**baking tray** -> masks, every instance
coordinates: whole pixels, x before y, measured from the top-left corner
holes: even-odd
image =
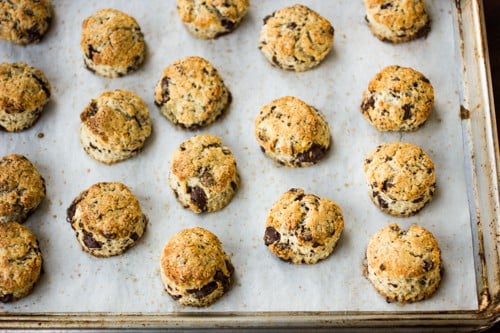
[[[176,15],[174,1],[117,1],[55,2],[54,24],[41,44],[22,47],[2,42],[0,48],[1,61],[25,61],[45,71],[53,86],[53,98],[39,122],[31,129],[20,133],[0,133],[0,155],[16,152],[29,156],[47,180],[47,198],[26,224],[38,235],[45,258],[45,272],[32,295],[18,302],[0,306],[0,328],[88,328],[255,329],[292,330],[319,329],[370,330],[396,326],[405,331],[415,330],[472,331],[488,327],[498,320],[499,289],[498,218],[498,150],[481,1],[428,2],[433,27],[428,38],[400,45],[382,43],[373,37],[364,23],[362,1],[301,1],[330,19],[336,30],[334,50],[317,69],[304,73],[284,72],[270,67],[255,46],[263,17],[289,2],[254,0],[249,13],[236,32],[213,41],[196,40],[183,28]],[[361,274],[365,243],[374,231],[393,221],[405,226],[415,222],[433,230],[442,248],[445,274],[442,286],[431,300],[403,306],[385,303]],[[343,208],[346,221],[345,231],[332,257],[314,266],[294,266],[281,262],[268,253],[262,243],[263,225],[267,211],[280,194],[293,185],[333,199]],[[156,264],[163,244],[177,230],[197,224],[216,232],[231,255],[236,268],[236,284],[226,296],[207,309],[194,309],[177,306],[163,291]],[[66,208],[80,191],[101,179],[126,182],[137,195],[151,223],[143,240],[123,256],[104,260],[92,258],[81,251],[68,224],[64,222]],[[367,149],[389,139],[416,142],[431,154],[437,166],[438,192],[432,203],[414,218],[393,220],[378,211],[368,200],[360,166]],[[198,216],[182,209],[175,200],[166,182],[171,151],[183,140],[202,131],[219,135],[235,153],[243,184],[233,202],[221,212]],[[314,167],[297,170],[278,167],[261,154],[252,134],[253,121],[261,105],[287,94],[296,95],[323,111],[332,128],[333,147],[326,159]],[[218,68],[235,98],[228,113],[218,122],[196,133],[180,130],[161,117],[152,101],[153,89],[162,69],[175,59],[190,55],[203,55]],[[153,134],[142,153],[133,159],[108,167],[87,158],[78,141],[78,115],[88,102],[103,91],[118,88],[130,89],[147,101],[153,120]],[[361,93],[370,78],[383,67],[394,63],[411,66],[427,74],[436,89],[436,109],[426,125],[413,134],[377,133],[362,118],[359,112]],[[104,79],[85,71],[78,46],[81,20],[99,8],[115,7],[135,16],[144,31],[149,54],[143,67],[137,72],[120,79]]]

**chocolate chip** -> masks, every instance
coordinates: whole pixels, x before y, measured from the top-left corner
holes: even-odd
[[[214,276],[214,280],[219,282],[222,284],[223,288],[224,292],[225,291],[229,290],[230,284],[231,281],[229,276],[225,276],[220,270],[217,270],[215,275]]]
[[[280,240],[280,234],[275,228],[271,227],[267,227],[265,231],[264,240],[266,246],[268,246]]]
[[[287,24],[287,28],[292,30],[296,28],[297,26],[298,25],[294,22],[291,22]]]
[[[313,143],[309,149],[308,151],[301,153],[297,155],[297,161],[300,163],[314,163],[322,159],[326,154],[327,149],[325,147],[315,143]]]
[[[386,268],[384,264],[380,264],[379,269],[382,271],[384,271]]]
[[[411,118],[413,114],[412,113],[411,108],[412,110],[413,106],[412,104],[404,104],[402,107],[402,108],[404,111],[403,120],[407,120]]]
[[[13,295],[12,293],[8,293],[10,294],[0,295],[0,302],[7,303],[13,301]]]
[[[231,180],[230,185],[233,191],[236,191],[238,187],[236,182],[232,181]]]
[[[423,201],[424,197],[420,197],[420,198],[415,199],[411,202],[414,203],[418,203]]]
[[[235,26],[235,23],[231,21],[226,19],[222,19],[221,21],[221,25],[227,29],[228,30],[233,30]]]
[[[434,266],[434,262],[433,264],[432,260],[425,259],[423,262],[423,269],[427,272],[429,272]]]
[[[197,186],[191,188],[190,195],[191,202],[197,206],[202,212],[206,212],[207,210],[207,198],[206,194],[203,189]]]
[[[41,38],[41,34],[37,25],[34,26],[28,29],[27,30],[28,39],[29,43],[33,43],[39,41]]]
[[[266,24],[268,20],[272,17],[274,17],[275,12],[274,12],[270,15],[268,15],[264,17],[263,22],[265,24]]]
[[[387,209],[389,207],[387,202],[383,199],[382,199],[380,195],[377,195],[377,197],[378,203],[381,208]]]
[[[217,282],[213,281],[204,286],[200,289],[188,289],[187,292],[194,295],[195,298],[200,299],[210,294],[215,290],[217,289]]]
[[[167,292],[171,297],[173,300],[177,300],[181,298],[182,297],[181,295],[177,295],[171,294],[167,291]]]
[[[371,97],[367,100],[363,100],[362,104],[361,105],[361,109],[366,112],[367,111],[372,108],[374,108],[375,100],[373,96],[369,96]]]
[[[133,232],[130,236],[130,237],[133,241],[137,241],[139,238],[138,234],[135,232]]]
[[[72,220],[74,216],[76,211],[76,207],[81,200],[81,199],[79,200],[74,200],[71,205],[67,208],[67,215],[66,220],[68,223],[72,223]]]
[[[95,53],[100,53],[91,45],[93,44],[88,44],[87,51],[87,56],[90,60],[94,60],[93,59]]]
[[[94,239],[92,234],[84,230],[83,231],[83,241],[85,245],[89,248],[98,248],[98,249],[102,247],[102,243]]]
[[[393,6],[391,2],[386,3],[382,4],[380,8],[383,10],[389,8],[391,8]]]
[[[203,170],[200,176],[199,176],[201,184],[208,187],[214,185],[216,182],[210,170]]]

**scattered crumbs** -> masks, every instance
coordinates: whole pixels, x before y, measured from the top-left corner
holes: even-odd
[[[44,138],[44,133],[39,133],[38,132],[37,137],[40,139]]]
[[[62,206],[63,204],[62,200],[59,200],[59,206]]]
[[[462,105],[460,107],[460,118],[463,120],[469,119],[470,117],[470,111],[467,109]]]
[[[344,187],[346,187],[346,188],[350,186],[350,184],[348,183],[344,183]]]
[[[86,170],[87,173],[90,173],[91,171],[90,167],[89,169],[88,167]]]
[[[232,49],[228,49],[227,48],[226,53],[232,53],[233,52]]]
[[[54,215],[53,213],[52,218],[57,219],[57,215],[55,213]]]

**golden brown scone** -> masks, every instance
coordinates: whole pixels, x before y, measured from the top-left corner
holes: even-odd
[[[231,101],[231,95],[218,71],[213,66],[210,62],[203,58],[195,56],[191,56],[177,60],[163,70],[162,75],[155,88],[155,103],[160,109],[163,115],[174,124],[190,130],[195,130],[210,124],[216,120],[228,107]]]
[[[233,279],[234,268],[229,257],[225,252],[220,241],[216,235],[205,229],[198,227],[180,231],[169,240],[164,247],[161,256],[161,276],[166,292],[175,300],[184,305],[200,307],[208,306],[221,297],[230,289]]]
[[[88,69],[102,76],[112,78],[122,76],[138,69],[144,60],[146,48],[143,34],[138,23],[132,16],[115,9],[101,9],[85,19],[82,24],[82,33],[80,45],[81,50],[84,56],[84,62]]]
[[[283,194],[277,202],[273,205],[266,221],[266,227],[264,237],[264,243],[272,252],[282,260],[296,264],[313,264],[330,256],[342,233],[344,226],[344,222],[341,208],[335,203],[329,199],[306,193],[302,189],[292,188]]]
[[[290,70],[300,72],[308,70],[319,65],[332,49],[334,37],[334,28],[328,20],[304,5],[297,4],[292,6],[283,8],[264,18],[264,24],[261,29],[258,47],[266,58],[274,66],[286,70]]]
[[[368,187],[369,196],[373,202],[378,207],[384,212],[394,216],[403,217],[414,215],[419,211],[432,199],[436,185],[436,179],[435,175],[434,164],[430,157],[419,147],[410,143],[398,142],[393,142],[380,145],[366,156],[364,163],[364,171]]]
[[[381,40],[394,43],[398,43],[407,42],[418,38],[427,36],[430,30],[430,19],[427,13],[424,0],[365,0],[366,16],[366,20],[370,29],[375,36]]]
[[[0,223],[0,302],[9,302],[17,300],[26,296],[31,292],[35,284],[38,280],[42,270],[42,256],[36,236],[27,228],[16,222]]]
[[[416,302],[427,298],[434,294],[441,282],[441,262],[439,245],[431,232],[418,225],[412,225],[407,231],[402,229],[396,224],[391,224],[378,231],[370,240],[366,251],[367,267],[367,276],[378,292],[386,298],[388,302],[396,301],[401,303]]]
[[[250,0],[177,0],[177,10],[179,17],[190,33],[200,38],[207,39],[212,39],[231,32],[236,29],[246,13],[250,5]]]
[[[44,198],[46,194],[46,190],[45,181],[36,168],[24,155],[12,154],[3,157],[0,161],[0,223],[14,221],[21,223],[25,221],[32,212],[37,208]]]
[[[77,239],[85,252],[97,257],[108,257],[122,254],[136,243],[144,234],[147,223],[147,217],[143,214],[138,200],[126,185],[116,182],[101,182],[93,185],[78,195],[67,210],[67,220],[75,231]]]
[[[48,29],[52,19],[52,7],[51,0],[11,0],[7,1],[0,1],[0,38],[18,44],[24,45],[32,43],[38,43],[42,38]]]
[[[0,63],[0,127],[10,132],[20,131],[31,127],[37,120],[42,112],[44,107],[49,101],[51,94],[51,87],[45,75],[42,71],[22,62],[17,62],[13,63]]]
[[[330,147],[331,138],[329,126],[324,116],[317,110],[296,97],[286,96],[275,100],[263,107],[256,118],[254,126],[254,135],[263,152],[269,157],[279,163],[288,167],[305,167],[313,165],[317,163],[325,157]]]
[[[236,166],[236,160],[228,147],[224,146],[220,138],[209,134],[201,134],[184,141],[173,153],[169,177],[169,183],[178,201],[186,208],[196,213],[213,212],[224,208],[232,199],[240,184],[240,178]]]
[[[429,116],[433,108],[434,102],[434,90],[432,85],[428,79],[421,73],[409,67],[394,66],[386,67],[373,78],[364,92],[361,107],[362,114],[374,127],[381,131],[413,131],[422,126]]]
[[[118,162],[132,157],[138,154],[142,151],[146,140],[150,135],[152,131],[150,116],[147,105],[139,96],[132,92],[120,89],[102,93],[97,99],[92,99],[88,105],[81,114],[80,140],[84,149],[91,157],[100,162],[110,164]]]

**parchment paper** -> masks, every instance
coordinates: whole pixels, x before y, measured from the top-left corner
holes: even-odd
[[[253,0],[249,13],[235,32],[215,40],[201,40],[190,35],[178,19],[174,1],[54,1],[55,15],[51,29],[40,44],[23,47],[0,41],[0,61],[24,61],[43,70],[52,84],[53,96],[39,122],[31,129],[18,133],[0,132],[0,155],[22,153],[35,163],[47,182],[47,198],[25,224],[39,237],[44,257],[44,273],[30,297],[14,303],[0,305],[2,312],[137,312],[150,313],[252,311],[414,311],[475,309],[477,302],[460,122],[458,88],[461,78],[453,26],[453,1],[427,1],[432,22],[431,32],[427,38],[398,45],[383,43],[371,34],[364,20],[364,8],[361,0],[301,1],[331,21],[335,29],[334,50],[318,68],[304,73],[285,72],[271,67],[256,47],[263,17],[291,3],[283,0]],[[366,244],[374,233],[392,221],[405,228],[416,222],[433,232],[441,246],[445,277],[438,291],[430,300],[408,305],[388,304],[362,275]],[[279,260],[267,250],[262,240],[267,213],[278,197],[292,186],[335,200],[344,209],[345,229],[333,255],[316,265],[292,265]],[[182,228],[201,226],[212,231],[220,238],[236,269],[236,281],[232,290],[208,309],[196,309],[179,306],[164,292],[159,273],[159,256],[166,241]],[[106,259],[95,258],[82,251],[69,224],[65,221],[66,209],[76,195],[98,181],[120,181],[128,185],[137,196],[150,222],[144,237],[124,255]],[[167,180],[171,153],[182,141],[198,133],[210,133],[220,136],[236,157],[243,184],[233,201],[220,212],[198,215],[184,209],[175,200]],[[415,217],[393,218],[380,212],[368,198],[362,167],[365,154],[379,144],[397,140],[418,144],[430,155],[436,165],[437,191],[432,202]],[[272,99],[293,94],[322,111],[331,126],[333,146],[326,159],[313,167],[298,169],[280,167],[262,154],[253,135],[254,120],[260,108]],[[175,127],[162,116],[153,102],[153,89],[164,68],[176,59],[191,55],[205,56],[218,69],[233,95],[233,101],[226,115],[207,128],[192,133]],[[79,115],[90,100],[105,91],[118,88],[134,91],[148,103],[153,123],[153,132],[142,153],[134,158],[111,166],[100,164],[86,155],[79,141]],[[413,133],[379,133],[364,120],[359,109],[362,93],[371,78],[384,67],[393,64],[412,67],[427,75],[435,89],[435,109],[425,126]],[[82,19],[103,7],[113,7],[133,15],[141,26],[147,45],[147,58],[140,70],[123,78],[113,79],[103,78],[85,70],[79,45]]]

